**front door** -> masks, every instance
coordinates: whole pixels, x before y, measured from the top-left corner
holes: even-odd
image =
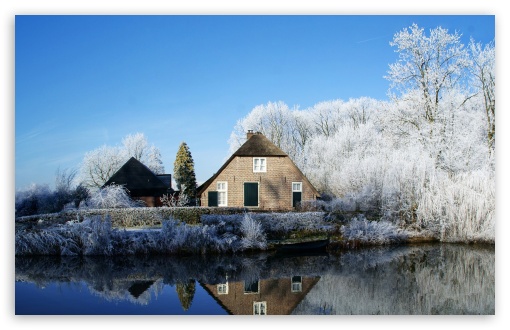
[[[298,206],[301,202],[302,198],[302,182],[293,182],[292,185],[292,205],[294,208]]]
[[[218,205],[218,192],[216,191],[208,191],[208,206],[211,207],[217,207]]]
[[[244,185],[244,206],[247,207],[258,207],[258,202],[259,198],[258,194],[259,192],[258,182],[245,182]]]

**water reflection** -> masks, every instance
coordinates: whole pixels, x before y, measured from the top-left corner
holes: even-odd
[[[179,313],[175,308],[165,310],[166,314],[178,314],[201,305],[203,311],[212,310],[211,304],[229,314],[363,314],[495,314],[495,255],[493,246],[487,247],[436,244],[428,245],[379,248],[351,251],[338,255],[323,254],[319,255],[297,256],[269,254],[258,254],[246,256],[137,257],[15,257],[16,283],[32,283],[41,288],[59,284],[59,289],[84,283],[90,292],[104,300],[117,302],[124,301],[132,305],[155,306],[157,300],[162,300],[171,287],[173,302],[166,305],[179,307]],[[16,313],[23,313],[17,307],[33,298],[22,296],[16,291]],[[204,292],[210,299],[197,299],[198,292]]]

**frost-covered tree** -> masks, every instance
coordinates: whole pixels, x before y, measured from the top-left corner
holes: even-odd
[[[159,148],[155,147],[156,146],[151,146],[148,153],[147,160],[145,164],[150,170],[156,174],[164,174],[165,172],[164,166],[162,160],[161,154]]]
[[[468,53],[460,39],[461,35],[457,33],[449,34],[447,29],[439,27],[431,30],[428,36],[424,34],[424,29],[414,24],[408,28],[396,33],[390,45],[397,47],[396,51],[399,55],[399,60],[395,63],[390,65],[390,70],[385,78],[389,80],[393,89],[403,94],[416,90],[420,92],[423,110],[422,114],[428,122],[432,123],[437,119],[439,108],[439,103],[445,92],[458,86],[465,76],[465,70],[469,66]]]
[[[34,184],[24,189],[18,190],[15,195],[15,209],[16,217],[59,212],[67,208],[77,208],[81,202],[86,200],[89,195],[89,191],[80,183],[75,186],[75,180],[77,172],[76,170],[63,169],[65,170],[58,169],[56,172],[55,183],[55,189],[53,190],[46,184],[42,185],[38,184]]]
[[[149,168],[153,172],[156,174],[164,174],[164,169],[159,149],[153,145],[150,145],[147,139],[143,133],[137,133],[135,134],[131,134],[126,136],[122,141],[123,146],[122,151],[126,160],[133,157],[141,162]]]
[[[496,56],[494,43],[492,42],[484,46],[480,43],[476,43],[472,38],[469,45],[473,65],[470,66],[473,79],[473,84],[477,94],[483,97],[483,101],[487,124],[487,139],[489,148],[493,150],[495,146],[495,62]]]
[[[174,178],[176,182],[177,189],[181,191],[190,198],[194,198],[196,195],[196,187],[197,189],[196,177],[194,167],[194,162],[190,151],[188,145],[184,142],[182,142],[179,147],[174,164]]]
[[[127,135],[122,141],[122,146],[110,146],[104,145],[96,149],[86,153],[80,169],[80,176],[84,186],[88,188],[95,189],[102,187],[107,180],[128,160],[133,157],[141,162],[156,174],[163,174],[164,170],[159,149],[154,146],[149,144],[143,133],[137,133],[132,135]]]
[[[80,175],[85,186],[89,188],[96,189],[102,187],[107,180],[127,161],[126,157],[120,147],[113,147],[104,145],[96,149],[86,153],[82,163]]]
[[[292,139],[291,132],[289,129],[292,119],[291,111],[287,105],[284,102],[280,101],[278,102],[268,102],[267,104],[257,106],[244,118],[238,121],[230,137],[231,151],[233,154],[246,140],[246,132],[249,130],[257,131],[262,133],[278,147],[284,149]]]

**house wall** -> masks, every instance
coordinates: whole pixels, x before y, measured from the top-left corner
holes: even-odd
[[[202,206],[208,206],[208,191],[217,191],[217,182],[221,181],[228,182],[227,201],[227,207],[244,207],[244,182],[259,182],[259,206],[255,209],[270,210],[292,210],[292,182],[302,182],[302,200],[314,200],[317,196],[314,195],[314,190],[307,180],[294,165],[289,157],[277,156],[266,157],[266,172],[253,172],[253,157],[235,157],[205,190],[200,197]]]
[[[153,207],[162,206],[162,204],[160,201],[159,197],[149,196],[142,196],[138,197],[133,197],[134,200],[140,200],[144,202],[145,202],[146,206],[149,207]]]

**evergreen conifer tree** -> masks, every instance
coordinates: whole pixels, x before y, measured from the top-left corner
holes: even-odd
[[[174,178],[176,182],[178,190],[187,195],[190,199],[194,199],[196,194],[196,186],[197,186],[195,173],[194,168],[194,162],[189,148],[185,142],[182,142],[178,150],[174,164]]]
[[[195,282],[194,280],[190,280],[186,283],[177,283],[175,287],[176,287],[176,291],[182,307],[184,311],[187,311],[190,307],[192,303],[195,293]]]

